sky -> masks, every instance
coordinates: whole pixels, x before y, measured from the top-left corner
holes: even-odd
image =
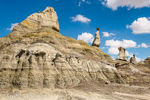
[[[13,27],[17,25],[24,20],[30,15],[34,13],[38,13],[40,11],[44,11],[47,6],[53,7],[57,14],[60,28],[60,32],[63,36],[67,36],[72,37],[78,40],[82,40],[86,41],[90,46],[95,36],[97,26],[100,27],[100,33],[101,43],[100,48],[106,53],[110,55],[113,59],[117,58],[119,52],[117,48],[121,46],[126,48],[126,55],[130,58],[135,54],[137,58],[137,61],[141,61],[145,59],[150,56],[150,14],[150,0],[14,0],[16,1],[10,0],[0,0],[0,10],[1,14],[0,19],[0,37],[4,37],[8,35],[12,31]]]

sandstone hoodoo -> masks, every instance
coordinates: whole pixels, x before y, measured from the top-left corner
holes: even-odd
[[[95,37],[93,41],[92,46],[100,47],[101,42],[100,41],[100,36],[99,32],[100,28],[96,28],[97,30],[96,34],[95,32]]]
[[[136,64],[137,63],[135,54],[134,53],[133,57],[130,58],[130,63]]]
[[[129,61],[128,57],[126,55],[126,51],[125,53],[126,49],[122,47],[120,47],[118,48],[119,52],[117,59],[118,60],[120,60]]]
[[[15,37],[22,36],[26,34],[38,32],[43,31],[43,32],[49,30],[51,27],[51,29],[56,31],[59,32],[59,27],[58,18],[56,12],[55,13],[54,8],[50,7],[47,7],[43,12],[41,11],[38,13],[36,13],[32,14],[28,17],[22,22],[13,28],[13,31],[6,37]]]

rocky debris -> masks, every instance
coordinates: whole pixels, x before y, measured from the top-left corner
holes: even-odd
[[[128,62],[126,61],[116,60],[116,62],[115,67],[116,67],[118,72],[126,83],[128,84],[132,84],[136,85],[138,84],[149,83],[150,79],[150,74],[145,71],[149,71],[148,70],[147,68],[146,70],[144,66],[140,67],[136,64],[137,65]],[[144,68],[145,70],[142,69]]]
[[[97,28],[97,32],[95,33],[95,37],[93,41],[92,46],[100,47],[101,42],[100,41],[100,36],[99,32],[100,28]]]
[[[128,57],[126,55],[126,51],[125,53],[126,49],[122,47],[120,47],[118,48],[119,52],[117,59],[118,60],[120,60],[129,61]]]
[[[133,57],[130,58],[130,63],[135,64],[137,63],[136,58],[136,56],[134,54]]]
[[[31,14],[29,17],[19,24],[13,28],[13,31],[6,37],[15,37],[22,36],[26,34],[37,32],[44,31],[48,31],[46,30],[52,29],[58,32],[59,32],[59,27],[58,18],[56,12],[55,13],[54,8],[50,7],[47,7],[43,12],[41,11],[38,13]]]

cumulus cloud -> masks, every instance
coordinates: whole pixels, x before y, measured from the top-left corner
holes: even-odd
[[[147,44],[143,43],[142,42],[141,47],[148,48],[149,46]]]
[[[146,48],[150,47],[150,46],[146,45],[148,44],[143,43],[142,44],[137,46],[137,48],[141,47]]]
[[[136,34],[144,34],[142,33],[146,34],[150,34],[150,23],[149,19],[145,17],[140,17],[142,18],[139,18],[136,20],[130,25],[126,25],[127,30],[128,29],[130,29],[134,32],[131,33]]]
[[[119,6],[120,7],[128,7],[128,9],[135,8],[135,9],[138,8],[146,7],[150,7],[150,0],[103,0],[102,3],[103,5],[107,6],[107,7],[112,9],[113,10],[117,10]]]
[[[82,40],[88,43],[92,43],[94,39],[94,36],[92,34],[86,32],[82,33],[80,36],[79,34],[77,40]]]
[[[136,58],[137,63],[138,62],[142,61],[142,59],[137,57]]]
[[[85,17],[82,15],[78,14],[78,15],[75,16],[77,17],[69,17],[71,18],[73,22],[80,21],[78,22],[86,23],[91,22],[91,19],[89,19]]]
[[[18,25],[20,23],[11,23],[11,28],[5,28],[8,30],[12,31],[14,27]]]
[[[113,35],[117,35],[113,33],[108,34],[110,33],[107,32],[102,32],[103,34],[102,38],[103,37],[109,37]]]
[[[137,48],[141,47],[141,45],[138,45]]]
[[[114,55],[118,55],[119,53],[119,51],[117,47],[111,47],[108,49],[108,53]]]
[[[127,40],[123,39],[123,41],[116,40],[116,41],[112,39],[113,40],[106,40],[106,41],[105,45],[108,46],[113,47],[117,47],[117,48],[121,46],[121,47],[128,48],[133,48],[134,47],[135,48],[137,44],[136,43],[135,41],[131,40]]]
[[[123,39],[122,41],[116,40],[116,41],[112,39],[113,40],[106,40],[105,44],[106,46],[110,46],[109,50],[108,48],[108,53],[114,55],[118,55],[119,52],[118,47],[131,48],[136,48],[136,44],[137,45],[135,41],[131,40],[127,40]],[[128,56],[132,54],[129,54],[131,53],[125,52],[128,53]]]
[[[101,49],[108,49],[108,47],[101,47]]]

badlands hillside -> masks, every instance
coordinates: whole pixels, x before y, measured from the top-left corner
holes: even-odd
[[[74,38],[63,36],[59,33],[59,25],[57,15],[53,7],[48,7],[42,12],[32,14],[19,24],[13,28],[13,30],[10,34],[3,38],[0,38],[0,100],[60,100],[150,100],[150,84],[150,73],[143,69],[149,70],[149,67],[141,67],[144,66],[149,66],[149,63],[140,64],[132,64],[127,61],[114,60],[107,54],[103,52],[100,48],[95,46],[91,46],[87,43],[81,40],[75,40]]]

